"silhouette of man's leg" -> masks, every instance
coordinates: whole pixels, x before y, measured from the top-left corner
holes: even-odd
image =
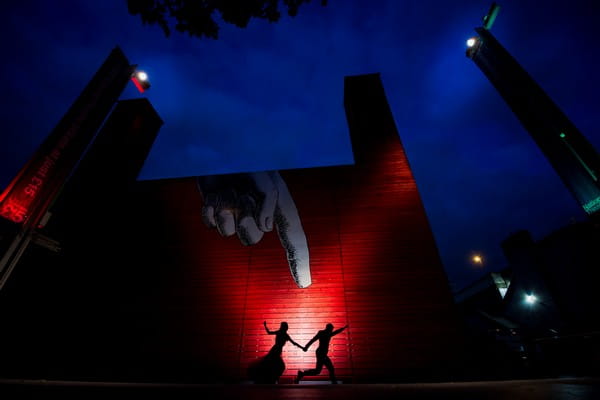
[[[324,360],[320,359],[317,359],[316,367],[314,369],[310,369],[303,372],[303,375],[306,376],[315,376],[320,374],[322,370],[324,364]]]
[[[325,361],[324,357],[317,355],[317,359],[316,366],[314,369],[310,369],[303,372],[304,371],[298,371],[297,381],[299,382],[304,376],[314,376],[319,375],[322,370]]]
[[[327,368],[328,370],[330,375],[330,379],[332,383],[332,384],[336,384],[337,382],[335,375],[334,367],[333,364],[331,360],[327,355],[323,361],[323,363]]]

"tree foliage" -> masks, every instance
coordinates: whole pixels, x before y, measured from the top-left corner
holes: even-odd
[[[218,39],[219,27],[215,19],[218,13],[223,21],[242,28],[247,26],[251,18],[265,19],[272,23],[279,20],[281,16],[279,8],[280,0],[127,0],[128,10],[131,15],[140,15],[143,24],[158,24],[163,30],[166,36],[170,36],[171,30],[170,23],[174,25],[175,31],[186,32],[191,36]],[[303,3],[308,3],[312,0],[281,0],[289,16],[295,16]],[[325,6],[328,0],[321,0],[321,5]]]

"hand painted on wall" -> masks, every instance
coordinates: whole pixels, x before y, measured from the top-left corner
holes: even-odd
[[[227,237],[236,234],[243,245],[249,246],[258,243],[265,233],[271,232],[275,228],[285,252],[293,279],[300,288],[305,288],[311,285],[310,261],[307,241],[295,203],[284,181],[277,171],[198,177],[198,187],[204,201],[202,211],[203,221],[210,228],[215,228],[223,236]]]

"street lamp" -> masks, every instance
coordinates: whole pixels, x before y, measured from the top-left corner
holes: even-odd
[[[139,71],[136,75],[137,75],[137,78],[141,81],[147,81],[148,79],[148,78],[147,74],[143,71]]]
[[[476,265],[481,266],[483,265],[483,257],[479,254],[474,254],[471,258],[472,263]]]
[[[150,82],[149,82],[147,73],[141,70],[135,70],[131,77],[132,82],[133,82],[140,93],[143,93],[150,88]]]
[[[479,48],[481,45],[481,38],[477,36],[476,36],[468,39],[467,38],[466,45],[467,46],[466,53],[467,57],[472,58],[472,55],[477,52]]]
[[[533,294],[526,294],[524,300],[527,304],[532,305],[537,301],[537,297]]]

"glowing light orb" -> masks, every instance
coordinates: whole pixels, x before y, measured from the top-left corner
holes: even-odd
[[[525,297],[525,302],[528,304],[533,304],[537,301],[537,297],[535,295],[531,294],[527,294]]]
[[[148,79],[148,77],[146,73],[142,71],[141,71],[137,73],[137,78],[141,81],[147,81]]]

